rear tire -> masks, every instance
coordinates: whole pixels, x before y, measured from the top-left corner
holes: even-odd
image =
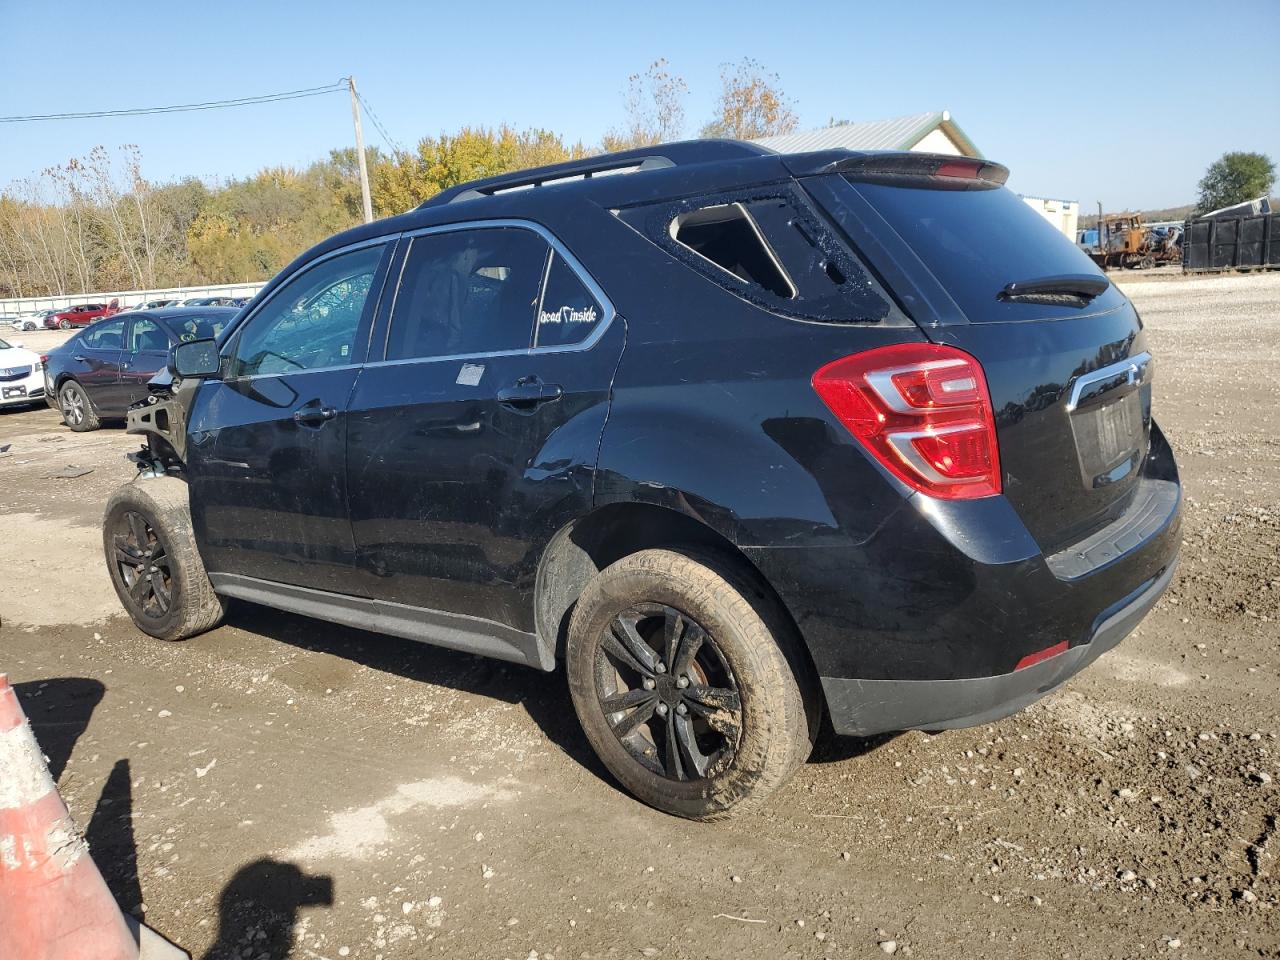
[[[185,639],[216,627],[225,615],[226,601],[215,593],[197,548],[190,517],[187,483],[172,477],[136,480],[119,488],[108,501],[103,524],[103,546],[112,582],[124,607],[140,630],[156,638],[171,641]]]
[[[59,408],[63,415],[64,422],[73,432],[86,432],[99,429],[100,421],[85,390],[77,381],[67,380],[59,390]]]
[[[573,703],[587,738],[608,769],[636,797],[659,810],[690,819],[709,821],[742,815],[759,807],[810,756],[817,731],[817,700],[809,679],[811,672],[787,618],[732,566],[714,557],[651,548],[621,559],[597,575],[580,595],[569,628],[565,662]]]

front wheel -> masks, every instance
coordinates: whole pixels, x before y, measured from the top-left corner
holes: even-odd
[[[59,326],[60,329],[65,330],[71,329],[72,325],[69,320],[64,319],[60,321]]]
[[[215,593],[197,548],[190,518],[187,483],[172,477],[136,480],[121,487],[108,502],[103,524],[103,546],[112,582],[124,607],[141,631],[163,640],[180,640],[212,629],[222,621],[226,602]]]
[[[588,740],[613,775],[640,800],[666,812],[695,820],[718,820],[741,814],[761,805],[809,757],[817,727],[816,702],[794,632],[779,610],[730,565],[713,558],[660,549],[641,551],[616,562],[596,576],[579,597],[569,628],[566,661],[571,697]]]

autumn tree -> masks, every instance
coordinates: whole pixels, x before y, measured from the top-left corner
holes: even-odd
[[[400,152],[373,165],[370,175],[375,211],[378,216],[399,214],[411,209],[442,190],[466,182],[516,170],[560,162],[585,156],[587,151],[580,143],[568,148],[557,134],[541,129],[518,131],[505,125],[498,128],[467,127],[454,134],[422,138],[413,151]]]
[[[1254,152],[1228,152],[1210,166],[1199,184],[1199,200],[1196,211],[1201,214],[1264,196],[1268,196],[1275,183],[1275,165],[1267,155]]]
[[[721,91],[717,100],[715,117],[700,130],[703,137],[724,137],[736,139],[751,139],[793,132],[798,122],[793,102],[779,89],[779,75],[766,72],[758,62],[749,57],[734,64],[724,64],[721,69]]]
[[[603,139],[602,148],[607,152],[629,149],[677,140],[683,135],[686,125],[684,103],[688,88],[684,80],[671,72],[664,57],[652,63],[644,72],[631,75],[628,79],[624,102],[627,123],[623,128],[610,131]]]

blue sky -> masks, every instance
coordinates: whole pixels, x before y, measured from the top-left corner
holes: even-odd
[[[1280,34],[1280,0],[1237,0],[1228,6],[1198,3],[859,3],[814,5],[752,2],[537,3],[259,2],[179,3],[0,0],[0,115],[96,110],[222,99],[317,86],[351,74],[392,136],[404,143],[467,124],[543,126],[592,144],[621,119],[625,78],[660,56],[690,85],[686,106],[690,136],[710,116],[721,64],[749,55],[778,74],[805,127],[824,125],[830,117],[877,119],[946,108],[987,156],[1012,168],[1011,186],[1023,193],[1079,200],[1085,208],[1156,207],[1192,201],[1204,167],[1226,150],[1259,150],[1280,161],[1280,60],[1264,51]],[[268,165],[301,165],[353,140],[346,95],[336,95],[228,110],[122,119],[0,125],[0,186],[103,145],[137,144],[151,179],[240,177]],[[366,122],[367,141],[381,145],[377,132]]]

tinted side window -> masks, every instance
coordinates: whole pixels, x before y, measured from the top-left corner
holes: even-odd
[[[387,360],[474,354],[523,349],[530,347],[538,294],[550,246],[533,231],[515,228],[493,228],[454,231],[415,237],[406,258],[390,322]]]
[[[357,334],[384,247],[380,244],[335,256],[301,272],[282,286],[248,322],[236,345],[230,377],[264,374],[282,374],[351,363]]]
[[[578,343],[590,336],[603,319],[603,308],[570,266],[558,253],[554,252],[539,310],[535,345],[541,347],[569,345]]]
[[[155,321],[147,318],[136,318],[132,323],[128,348],[130,352],[147,351],[167,351],[169,346],[168,337]]]
[[[185,342],[198,339],[207,339],[216,338],[222,331],[231,315],[225,315],[219,314],[211,317],[197,316],[183,318],[180,322],[170,321],[171,326],[175,329],[181,341]]]
[[[113,320],[96,324],[82,335],[82,342],[85,347],[92,349],[122,349],[124,341],[124,320]]]

